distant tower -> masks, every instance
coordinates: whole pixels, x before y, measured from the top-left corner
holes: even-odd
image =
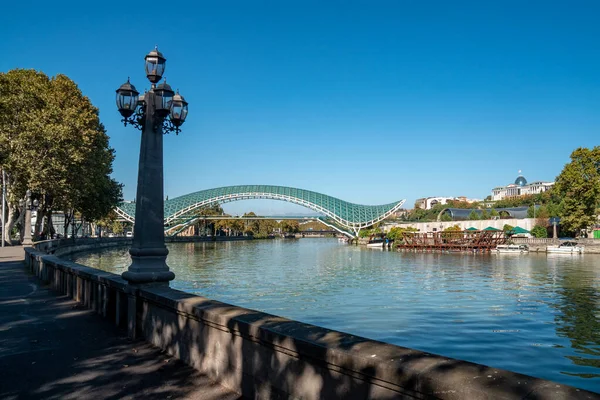
[[[523,186],[527,185],[527,181],[523,175],[522,174],[520,169],[518,172],[519,174],[514,183],[517,185],[522,187]]]

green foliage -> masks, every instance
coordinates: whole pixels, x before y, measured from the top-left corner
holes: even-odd
[[[467,209],[478,208],[479,204],[477,203],[470,203],[459,201],[448,201],[448,204],[437,204],[433,206],[430,210],[424,210],[419,208],[415,208],[412,212],[407,215],[406,220],[411,221],[428,222],[437,221],[438,216],[444,209],[449,208],[460,208]],[[440,218],[440,220],[445,221],[451,221],[452,219],[449,215],[443,214]]]
[[[300,223],[296,220],[283,220],[279,223],[273,219],[263,218],[257,215],[253,212],[249,212],[242,215],[245,217],[256,217],[261,219],[249,220],[245,220],[236,218],[215,220],[212,224],[215,230],[221,230],[225,232],[229,235],[236,235],[240,233],[253,236],[256,238],[265,238],[272,234],[279,228],[286,233],[296,233],[300,232]],[[221,207],[217,205],[210,206],[212,207],[202,209],[201,215],[224,215]],[[321,229],[324,225],[319,223],[319,225],[314,225]],[[201,224],[205,222],[204,220]]]
[[[239,233],[243,233],[245,226],[244,221],[239,219],[233,219],[231,220],[227,220],[228,224],[227,225],[228,229],[231,229],[233,234],[236,235]]]
[[[550,200],[547,204],[541,205],[538,204],[534,212],[534,205],[529,206],[527,214],[527,218],[547,219],[551,217],[555,217],[560,215],[561,211],[561,205],[556,203]]]
[[[454,225],[454,226],[447,227],[447,228],[443,230],[441,236],[445,239],[450,239],[455,238],[458,236],[463,236],[461,235],[457,235],[458,232],[463,232],[462,228],[458,225]]]
[[[122,186],[111,178],[114,150],[109,147],[109,139],[99,119],[98,111],[72,80],[61,74],[51,78],[34,70],[15,69],[0,75],[0,165],[7,172],[8,207],[14,210],[19,199],[30,189],[42,201],[41,208],[46,215],[52,209],[59,209],[74,215],[75,211],[88,221],[98,221],[105,217],[121,199]]]
[[[217,203],[209,205],[208,205],[201,208],[197,209],[193,212],[194,215],[203,216],[219,216],[224,215],[224,212],[221,206]]]
[[[462,231],[462,228],[458,225],[454,225],[449,227],[448,226],[445,230],[444,228],[444,232],[451,232],[455,231],[460,232]]]
[[[444,204],[444,208],[452,208],[471,209],[475,209],[479,208],[479,203],[477,202],[469,203],[465,201],[451,200],[450,201],[449,200],[445,206]]]
[[[530,206],[528,210],[528,218],[545,219],[549,219],[550,217],[557,216],[558,210],[557,204],[550,203],[546,205],[539,205],[535,211],[535,214],[533,211],[533,206]]]
[[[284,233],[296,233],[300,232],[300,228],[299,223],[297,220],[282,220],[280,224],[281,227]]]
[[[513,226],[508,224],[504,224],[503,228],[501,229],[506,233],[513,230],[514,228]]]
[[[547,231],[545,227],[538,225],[536,225],[531,231],[532,236],[536,237],[537,238],[546,238],[547,236]]]
[[[570,156],[571,162],[566,164],[556,181],[554,189],[561,199],[561,225],[565,231],[576,234],[582,229],[592,226],[596,221],[596,209],[600,201],[600,147],[596,145],[593,149],[577,148]]]
[[[410,212],[407,217],[407,220],[412,221],[418,221],[433,220],[433,210],[439,206],[437,205],[431,210],[425,210],[417,207]]]
[[[500,217],[499,216],[499,214],[497,210],[495,209],[491,209],[490,216],[492,218]]]
[[[563,215],[564,209],[564,205],[563,201],[559,202],[552,201],[545,205],[547,212],[547,216],[545,216],[545,218],[556,217]],[[542,218],[542,216],[539,217]]]
[[[487,210],[485,209],[483,209],[481,215],[481,219],[484,220],[490,219],[490,217]]]
[[[114,220],[116,221],[113,221],[109,228],[114,233],[119,235],[123,234],[124,230],[123,224],[121,222]]]
[[[314,221],[310,221],[303,223],[300,225],[300,229],[302,232],[307,231],[317,231],[330,230],[332,229],[321,222],[316,220]]]
[[[405,232],[416,232],[417,230],[416,228],[410,227],[392,227],[385,237],[389,238],[387,239],[398,240],[402,239],[402,234]]]
[[[382,232],[378,229],[361,229],[359,232],[359,237],[362,238],[366,238],[371,236],[374,235],[380,234]]]
[[[480,215],[474,210],[469,214],[468,219],[469,220],[478,220],[480,219]]]

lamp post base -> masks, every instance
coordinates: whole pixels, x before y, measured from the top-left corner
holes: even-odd
[[[169,281],[174,280],[175,274],[169,268],[166,263],[166,258],[169,251],[164,247],[162,248],[145,248],[143,249],[131,248],[130,251],[132,262],[127,271],[122,273],[122,278],[126,280],[131,284],[137,285],[144,284],[159,284],[168,285]]]

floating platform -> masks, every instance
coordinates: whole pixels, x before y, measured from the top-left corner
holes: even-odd
[[[418,232],[406,232],[402,233],[402,238],[396,246],[400,250],[406,250],[430,252],[490,252],[495,249],[497,245],[505,244],[507,240],[503,231],[441,231],[424,233]]]

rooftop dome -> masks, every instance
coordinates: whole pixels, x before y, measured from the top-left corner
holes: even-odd
[[[520,169],[519,171],[519,175],[516,179],[514,183],[519,186],[523,186],[527,185],[527,181],[523,175],[522,176]]]

